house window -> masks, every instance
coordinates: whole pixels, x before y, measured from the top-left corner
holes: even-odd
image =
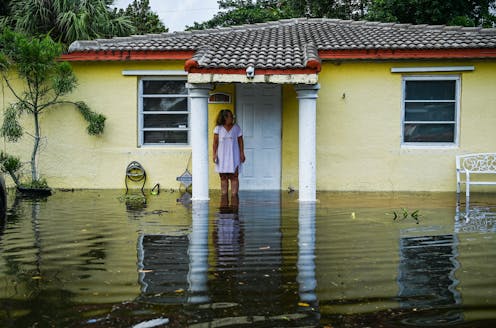
[[[458,76],[426,76],[418,77],[411,76],[403,78],[403,111],[402,140],[403,144],[442,145],[450,145],[457,144],[458,140],[458,128],[459,96],[460,80]]]
[[[186,81],[181,79],[149,78],[144,78],[140,80],[139,95],[139,145],[185,145],[189,144],[189,104],[188,91],[186,87]]]
[[[210,94],[208,102],[210,103],[225,104],[231,103],[231,97],[229,94],[225,93],[221,93],[217,92],[219,93],[214,93]]]

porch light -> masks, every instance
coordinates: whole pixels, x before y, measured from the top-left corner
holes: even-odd
[[[246,68],[246,74],[247,78],[252,79],[254,78],[255,74],[255,67],[252,65],[251,65]]]

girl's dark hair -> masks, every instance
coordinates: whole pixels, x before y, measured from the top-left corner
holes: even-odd
[[[216,125],[224,125],[226,121],[226,118],[228,115],[229,114],[234,117],[231,111],[232,110],[226,109],[222,109],[218,114],[216,120]]]

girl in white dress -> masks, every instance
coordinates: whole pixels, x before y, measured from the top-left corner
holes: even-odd
[[[232,196],[237,196],[239,189],[239,183],[238,176],[241,165],[245,160],[243,137],[241,128],[234,121],[232,111],[225,109],[219,112],[216,121],[216,126],[214,129],[213,154],[213,158],[216,170],[219,173],[221,182],[221,191],[222,195],[227,195],[229,187],[229,180],[231,183],[231,192]]]

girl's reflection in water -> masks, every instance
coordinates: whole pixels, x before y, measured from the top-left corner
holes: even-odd
[[[238,212],[239,196],[235,195],[231,196],[231,201],[230,205],[228,195],[223,195],[220,202],[219,211],[215,223],[215,228],[213,234],[213,239],[215,246],[216,257],[217,261],[218,271],[223,271],[232,269],[236,264],[241,254],[242,242],[242,232]]]

